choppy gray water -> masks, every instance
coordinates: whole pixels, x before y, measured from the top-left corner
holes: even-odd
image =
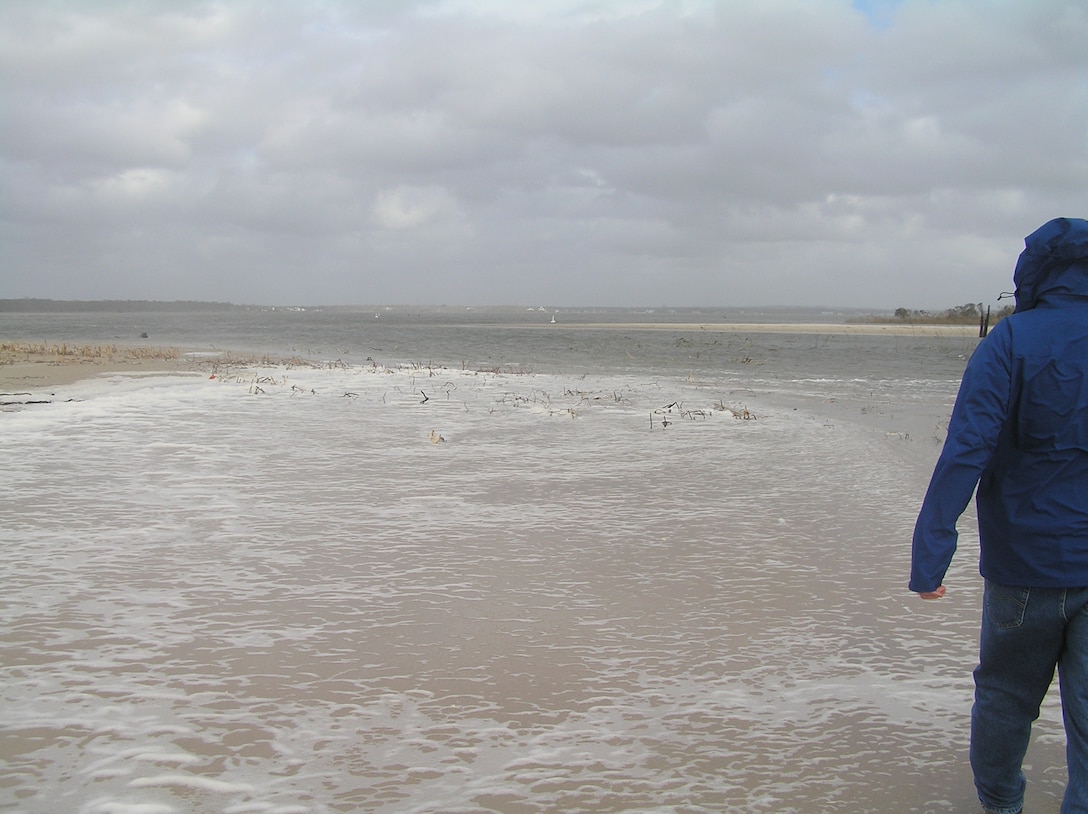
[[[278,313],[241,326],[186,314],[174,328],[116,314],[92,328],[67,315],[40,319],[36,332],[3,316],[0,337],[127,342],[138,327],[155,343],[298,354],[306,363],[181,376],[110,375],[71,386],[53,403],[0,413],[2,687],[0,807],[10,811],[152,814],[171,812],[975,812],[965,753],[980,590],[969,516],[944,602],[924,604],[905,591],[911,528],[972,339],[539,328],[419,318],[381,329],[361,320]],[[1031,811],[1056,813],[1064,777],[1060,712],[1050,699],[1030,755]]]

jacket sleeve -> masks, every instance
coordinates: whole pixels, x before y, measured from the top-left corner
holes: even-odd
[[[1009,321],[1005,319],[979,344],[967,365],[956,400],[943,449],[933,472],[915,527],[912,546],[912,564],[909,588],[915,592],[930,592],[940,586],[955,552],[958,538],[956,522],[967,506],[983,472],[990,463],[1007,415],[1011,388],[1011,337]]]

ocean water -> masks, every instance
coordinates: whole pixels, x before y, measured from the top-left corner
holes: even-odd
[[[1,315],[0,339],[175,344],[222,365],[174,375],[106,374],[57,390],[50,404],[14,406],[0,413],[0,620],[0,810],[142,814],[177,812],[977,812],[965,754],[981,591],[972,515],[965,515],[946,600],[926,604],[906,591],[910,534],[973,338],[714,332],[700,314],[571,314],[534,311],[466,314],[432,311]],[[1060,710],[1050,695],[1027,764],[1031,812],[1057,812],[1065,777]],[[260,366],[231,362],[227,350],[268,356]],[[641,330],[638,321],[675,322],[676,328]]]

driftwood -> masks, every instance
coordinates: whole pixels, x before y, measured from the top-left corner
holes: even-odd
[[[28,398],[33,395],[29,393],[13,393],[9,394],[0,394],[0,406],[21,406],[50,404],[54,403],[54,399]],[[79,399],[69,398],[58,403],[71,403],[80,401]],[[26,396],[27,398],[20,400],[10,400],[7,398],[16,396]]]

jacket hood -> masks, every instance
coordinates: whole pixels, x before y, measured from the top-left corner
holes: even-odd
[[[1046,223],[1025,239],[1025,248],[1020,256],[1013,275],[1016,303],[1015,313],[1030,310],[1042,301],[1064,295],[1070,295],[1088,298],[1088,220],[1076,218],[1057,218]]]

